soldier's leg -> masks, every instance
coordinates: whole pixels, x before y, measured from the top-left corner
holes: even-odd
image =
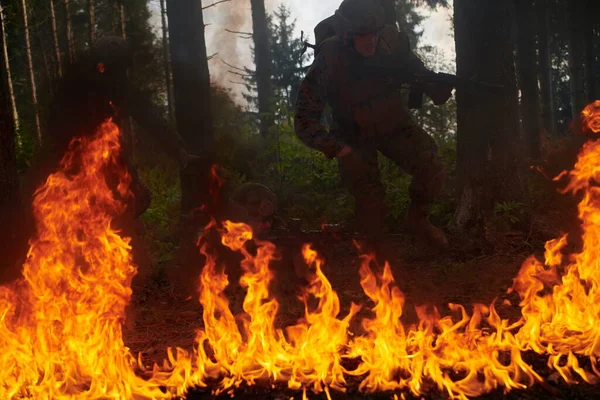
[[[363,149],[355,147],[349,154],[338,159],[339,167],[343,183],[353,196],[355,200],[356,217],[362,231],[367,237],[368,243],[372,245],[378,242],[383,235],[386,212],[384,202],[385,190],[381,182],[377,159],[377,153],[375,149]]]
[[[444,165],[434,141],[427,133],[415,124],[409,124],[383,138],[378,146],[381,153],[395,162],[406,172],[413,176],[409,191],[411,202],[407,215],[406,224],[408,228],[421,235],[433,244],[440,247],[446,247],[448,243],[446,238],[442,231],[431,225],[427,219],[430,205],[434,198],[441,193],[445,179],[446,174]]]

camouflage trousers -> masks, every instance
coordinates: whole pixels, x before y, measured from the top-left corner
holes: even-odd
[[[442,190],[445,178],[445,170],[442,160],[439,155],[437,146],[434,141],[425,131],[415,124],[411,123],[400,127],[386,135],[381,136],[342,138],[353,150],[346,156],[338,158],[340,173],[345,186],[355,198],[357,222],[366,235],[371,238],[379,237],[383,233],[386,215],[386,208],[384,202],[385,190],[381,182],[378,160],[378,152],[391,160],[412,177],[409,189],[409,195],[412,204],[424,206],[429,205],[432,201]]]

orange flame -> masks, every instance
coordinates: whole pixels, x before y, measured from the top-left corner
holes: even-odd
[[[581,119],[583,128],[592,132],[596,133],[600,133],[600,100],[596,100],[596,101],[590,104],[582,111],[581,115]]]
[[[131,296],[131,280],[136,271],[131,259],[129,240],[122,238],[111,227],[111,219],[126,209],[118,197],[127,197],[131,178],[119,162],[119,131],[113,123],[107,121],[93,138],[73,141],[70,152],[62,160],[60,171],[50,176],[42,187],[36,192],[33,204],[38,230],[37,238],[33,239],[23,271],[24,279],[11,286],[0,288],[0,351],[0,398],[28,397],[60,399],[113,397],[117,394],[127,397],[140,396],[161,398],[166,396],[155,386],[134,375],[135,360],[124,345],[121,330],[125,308]],[[119,178],[116,193],[108,187],[105,176],[108,171],[116,172]]]

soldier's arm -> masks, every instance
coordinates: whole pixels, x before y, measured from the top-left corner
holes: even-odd
[[[406,66],[408,70],[415,73],[424,74],[432,73],[425,65],[421,59],[414,52],[411,47],[409,39],[407,35],[402,32],[398,32],[400,44],[401,44],[401,56],[404,61]]]
[[[402,45],[403,51],[403,57],[405,60],[407,69],[411,72],[420,75],[425,75],[434,74],[434,72],[428,69],[420,58],[414,53],[410,47],[410,42],[407,36],[399,31],[401,43],[405,43]],[[443,105],[451,96],[453,87],[451,86],[440,84],[427,84],[425,87],[425,94],[432,99],[435,105]]]
[[[145,94],[134,86],[130,86],[128,93],[128,101],[127,105],[129,114],[143,130],[157,142],[163,150],[167,156],[180,163],[182,162],[182,155],[185,154],[185,146],[183,140],[177,132],[162,115],[157,106],[150,100],[149,96]]]
[[[308,146],[322,152],[329,158],[334,158],[340,151],[343,147],[343,143],[329,135],[327,131],[321,123],[321,117],[327,102],[327,88],[329,84],[329,73],[324,54],[321,52],[316,58],[299,88],[295,111],[295,131],[297,136]]]

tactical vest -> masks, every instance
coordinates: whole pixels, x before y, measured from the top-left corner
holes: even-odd
[[[369,63],[389,63],[393,59],[392,54],[381,54],[380,46],[376,55],[370,58],[366,58],[361,56],[343,42],[342,38],[337,37],[326,40],[321,47],[329,73],[328,101],[332,109],[334,121],[341,131],[341,135],[356,134],[368,137],[382,135],[389,133],[400,126],[411,122],[411,117],[404,104],[400,89],[396,86],[391,85],[391,77],[369,75],[365,70]]]

